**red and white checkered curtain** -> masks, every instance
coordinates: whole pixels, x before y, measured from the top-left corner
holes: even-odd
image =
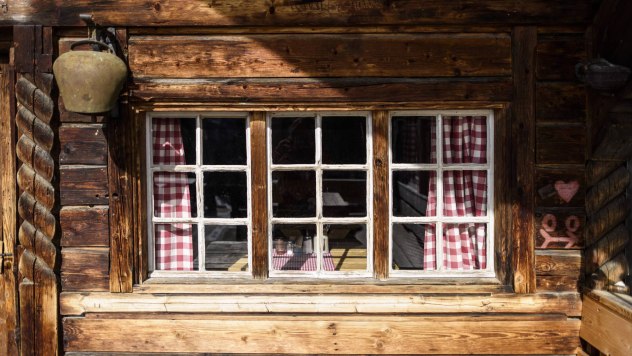
[[[188,271],[193,269],[193,224],[174,223],[155,225],[156,270],[171,270]],[[186,218],[191,217],[191,201],[187,173],[158,172],[154,176],[154,216],[164,218]],[[153,134],[153,165],[178,165],[185,164],[185,155],[179,120],[168,118],[158,118],[153,120],[152,130]]]
[[[443,117],[443,152],[444,162],[448,164],[487,164],[486,155],[487,129],[485,116],[464,116],[462,117]],[[444,171],[443,182],[444,206],[443,216],[450,217],[481,217],[487,215],[487,171]],[[443,243],[443,268],[450,270],[469,270],[486,268],[486,224],[480,223],[462,223],[460,224],[444,224]],[[425,230],[424,263],[424,270],[436,270],[436,226],[428,226]],[[432,174],[430,178],[427,211],[426,216],[436,216],[437,198],[436,185],[437,187],[436,174]],[[436,148],[436,129],[433,124],[431,136],[431,155],[435,158]]]

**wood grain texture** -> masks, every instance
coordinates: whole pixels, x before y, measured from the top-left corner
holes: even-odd
[[[536,0],[518,3],[508,0],[466,0],[455,3],[436,0],[425,1],[422,7],[416,0],[409,0],[387,3],[377,0],[360,1],[348,0],[325,0],[317,3],[285,2],[255,2],[244,0],[218,0],[211,2],[184,2],[173,0],[159,0],[149,3],[139,0],[107,0],[96,3],[88,0],[58,1],[16,2],[9,7],[0,22],[4,26],[26,21],[51,26],[82,26],[79,15],[90,9],[96,23],[106,26],[209,26],[249,26],[255,24],[259,26],[319,26],[384,25],[449,24],[587,24],[592,18],[593,10],[591,1],[560,0],[554,3],[544,0]]]
[[[565,82],[538,82],[536,89],[536,118],[538,123],[583,123],[585,120],[585,92],[583,86],[575,83]]]
[[[106,206],[97,206],[93,207],[81,206],[71,206],[67,207],[63,207],[60,212],[61,242],[61,247],[104,247],[109,246],[109,208]]]
[[[632,343],[630,343],[630,335],[632,335],[632,323],[627,319],[603,304],[590,298],[585,298],[582,314],[582,322],[580,332],[580,336],[605,354],[616,355],[628,355],[632,353]]]
[[[557,168],[538,168],[535,173],[535,203],[536,207],[559,208],[583,208],[585,203],[586,187],[583,169],[574,167],[572,168],[563,168],[558,166]]]
[[[2,64],[0,68],[0,151],[4,153],[4,157],[0,161],[0,236],[2,244],[2,252],[14,254],[12,260],[6,259],[2,261],[0,281],[0,303],[2,310],[0,314],[0,326],[3,330],[0,340],[0,353],[8,355],[18,355],[18,341],[16,337],[18,322],[18,283],[15,272],[18,260],[16,247],[17,243],[17,188],[15,184],[16,164],[15,152],[16,136],[17,129],[13,123],[12,114],[14,91],[14,73],[8,65]]]
[[[630,233],[624,225],[618,225],[616,228],[609,232],[586,250],[586,273],[590,274],[596,271],[600,267],[620,253],[626,248],[630,240]]]
[[[104,166],[65,166],[60,169],[60,197],[62,206],[75,205],[107,205],[109,202],[109,195],[107,181],[107,168]]]
[[[537,276],[569,276],[579,279],[583,271],[583,259],[582,252],[579,250],[564,251],[566,250],[538,250],[536,253],[536,261],[535,266]]]
[[[73,164],[98,165],[105,165],[107,162],[107,143],[104,131],[103,125],[99,124],[83,125],[68,125],[63,125],[59,128],[60,152],[59,160],[60,164],[68,165]]]
[[[254,112],[251,117],[250,121],[251,147],[251,164],[252,168],[251,172],[252,186],[251,190],[252,198],[252,244],[253,248],[252,252],[252,268],[253,276],[258,279],[265,279],[268,275],[268,213],[267,180],[267,167],[266,114],[263,112]]]
[[[62,291],[109,291],[109,280],[108,276],[109,266],[109,248],[105,247],[101,248],[62,248],[61,276]]]
[[[389,115],[387,111],[374,111],[372,116],[373,150],[373,244],[374,277],[378,279],[384,279],[388,278],[389,264],[389,239],[390,223],[388,220],[390,203],[389,180],[390,175],[389,158]]]
[[[264,350],[276,353],[353,353],[417,354],[441,352],[446,353],[490,354],[498,350],[510,350],[524,354],[535,353],[571,354],[579,345],[579,320],[499,320],[482,322],[466,316],[456,320],[418,316],[402,317],[397,316],[373,318],[369,321],[364,317],[321,316],[312,318],[306,316],[256,317],[243,317],[215,318],[211,315],[201,319],[101,319],[68,317],[63,319],[65,351],[105,351],[114,352],[137,351],[150,352],[154,351],[227,353],[236,351],[250,353]]]
[[[136,77],[173,78],[287,77],[434,77],[507,76],[511,74],[510,39],[507,35],[416,35],[408,34],[386,35],[289,35],[211,36],[131,37],[129,43],[130,68]]]
[[[511,108],[508,106],[502,109],[494,111],[494,182],[494,252],[496,275],[500,282],[506,285],[513,285],[512,258],[512,246],[513,242],[511,236],[512,231],[511,210],[511,200],[512,196],[511,179],[511,151],[506,148],[510,147],[511,133]]]
[[[584,240],[584,233],[586,229],[586,215],[582,208],[537,208],[535,216],[536,248],[541,249],[580,249],[585,245]]]
[[[197,294],[199,295],[119,294],[95,292],[64,292],[61,296],[61,314],[65,316],[77,316],[89,313],[128,313],[132,312],[153,313],[226,313],[244,314],[255,313],[273,314],[277,313],[338,314],[364,314],[381,315],[410,313],[429,314],[480,313],[486,315],[501,313],[563,314],[569,316],[579,316],[581,312],[581,297],[579,293],[539,293],[531,295],[504,294],[486,295],[473,295],[419,296],[362,294],[358,295],[322,295],[312,294],[299,297],[291,294],[281,295],[238,295],[233,294],[223,295]]]
[[[515,27],[512,36],[512,49],[514,88],[514,95],[512,131],[513,158],[515,163],[515,183],[512,202],[512,214],[514,243],[512,252],[514,276],[514,288],[517,293],[533,293],[536,286],[534,264],[534,198],[535,192],[534,185],[535,135],[535,48],[537,41],[537,33],[535,27]]]
[[[620,195],[605,206],[592,216],[590,216],[587,224],[586,239],[586,244],[590,245],[602,238],[605,234],[624,222],[630,211],[630,202],[622,195]]]
[[[435,101],[492,101],[497,102],[510,101],[512,96],[510,78],[449,78],[420,79],[410,78],[309,78],[276,79],[236,78],[230,79],[183,80],[145,80],[135,79],[135,88],[131,89],[131,97],[136,100],[152,102],[166,100],[197,102],[204,101],[227,103],[243,102],[254,103],[294,102],[299,103],[365,102],[393,102],[408,101],[412,102]]]
[[[586,196],[586,210],[589,215],[596,213],[601,208],[620,194],[627,189],[631,179],[630,173],[626,168],[622,166],[600,181],[589,189]]]
[[[544,126],[540,125],[536,127],[536,164],[585,164],[586,158],[586,130],[585,126],[571,125]]]
[[[568,34],[566,35],[551,35],[539,36],[536,51],[536,76],[539,81],[576,81],[574,65],[587,58],[584,47],[585,40],[583,34]]]

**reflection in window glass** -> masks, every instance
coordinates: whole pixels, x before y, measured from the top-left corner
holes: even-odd
[[[277,224],[273,226],[272,239],[272,258],[271,269],[279,271],[317,271],[316,232],[316,226],[312,224]]]
[[[426,216],[428,215],[427,207],[428,199],[429,195],[430,179],[437,174],[433,171],[394,171],[392,180],[393,198],[393,216],[417,217]]]
[[[272,160],[274,164],[313,164],[315,161],[315,119],[310,117],[288,118],[272,118]]]
[[[355,224],[353,225],[326,225],[323,226],[323,270],[328,271],[367,271],[367,236],[366,225]]]
[[[392,231],[392,266],[393,270],[422,270],[424,267],[424,241],[426,232],[434,234],[435,227],[434,224],[393,224]]]
[[[431,140],[434,139],[434,129],[436,125],[435,117],[403,117],[393,117],[391,131],[392,157],[393,163],[424,164],[436,163],[435,155],[431,149]]]
[[[202,120],[203,136],[202,147],[203,145],[203,165],[244,165],[247,163],[246,146],[246,120],[243,118],[206,118]]]
[[[196,192],[196,177],[194,173],[155,172],[153,182],[153,196],[154,216],[164,218],[185,218],[197,216]]]
[[[315,217],[316,213],[316,184],[314,171],[277,171],[272,173],[272,189],[273,217]]]
[[[322,117],[322,164],[362,164],[366,163],[366,117]]]
[[[206,248],[205,253],[205,266],[207,271],[248,271],[248,230],[246,226],[223,225],[205,225],[205,244]]]
[[[245,172],[204,172],[204,216],[208,218],[242,218],[247,216],[247,181]]]
[[[198,241],[197,224],[176,223],[171,224],[158,224],[154,225],[154,234],[156,257],[155,255],[156,270],[185,271],[197,270],[198,266]]]
[[[323,172],[323,191],[322,195],[323,211],[323,215],[329,217],[357,217],[366,216],[366,189],[366,172],[358,171],[332,171],[328,170]]]

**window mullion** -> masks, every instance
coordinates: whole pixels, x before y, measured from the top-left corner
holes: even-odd
[[[444,257],[443,254],[443,247],[444,243],[443,238],[444,235],[443,230],[444,228],[442,219],[444,206],[443,191],[443,136],[442,127],[443,117],[439,114],[436,118],[436,125],[435,150],[437,162],[436,180],[436,194],[437,200],[435,213],[438,220],[435,229],[435,235],[436,237],[435,242],[436,252],[435,256],[436,260],[436,270],[441,271],[444,269],[443,262]]]
[[[205,243],[205,227],[203,222],[204,212],[204,202],[203,175],[201,169],[203,151],[202,146],[201,118],[199,114],[196,118],[196,168],[195,166],[196,182],[197,225],[198,237],[198,271],[205,271],[206,246]]]
[[[317,227],[317,240],[319,240],[317,251],[317,266],[316,270],[319,274],[322,270],[322,262],[323,252],[321,246],[323,237],[323,224],[319,221],[323,218],[322,209],[322,166],[322,118],[320,114],[316,116],[315,144],[316,180],[316,215],[318,222]]]

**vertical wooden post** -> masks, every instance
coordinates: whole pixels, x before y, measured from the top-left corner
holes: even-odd
[[[389,266],[389,232],[390,228],[389,215],[389,160],[388,155],[389,149],[388,144],[389,140],[388,135],[388,130],[389,124],[387,111],[374,111],[372,116],[373,148],[373,208],[374,212],[373,217],[373,234],[374,242],[373,246],[374,270],[374,274],[375,278],[382,279],[388,278]]]
[[[15,122],[21,134],[16,145],[16,153],[21,165],[17,173],[17,183],[22,192],[18,200],[17,211],[22,221],[19,231],[20,252],[18,271],[21,334],[20,349],[22,355],[55,355],[59,353],[58,330],[58,284],[55,269],[58,264],[57,248],[53,241],[56,237],[57,225],[56,217],[53,213],[56,207],[54,181],[56,167],[52,152],[55,138],[54,123],[55,104],[52,96],[54,81],[51,73],[53,44],[52,29],[39,26],[14,26],[15,56],[15,67],[18,77],[15,87],[17,106]]]
[[[528,27],[515,27],[512,34],[512,52],[514,96],[512,131],[513,162],[515,175],[512,204],[513,255],[514,289],[516,293],[534,293],[536,288],[535,263],[534,179],[535,141],[535,49],[537,42],[537,29],[533,26]]]
[[[265,112],[254,112],[250,120],[251,152],[251,162],[252,186],[251,190],[252,218],[252,270],[254,278],[265,279],[268,275],[268,222],[267,189],[267,165],[266,122],[266,117]]]

